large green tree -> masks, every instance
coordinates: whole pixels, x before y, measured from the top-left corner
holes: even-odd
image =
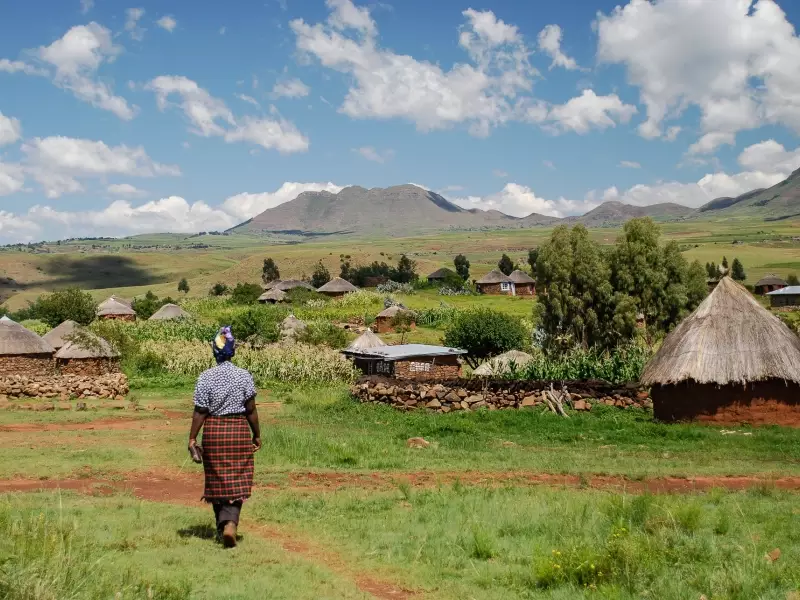
[[[272,258],[268,258],[264,260],[262,271],[262,280],[266,283],[280,279],[280,272],[278,266]]]
[[[320,260],[315,267],[313,274],[312,272],[311,284],[314,288],[318,288],[328,283],[331,279],[330,273],[321,260]]]
[[[470,274],[470,261],[462,254],[460,254],[455,257],[454,261],[454,265],[456,272],[461,278],[464,281],[468,281]]]
[[[504,253],[498,263],[498,269],[506,275],[510,275],[514,270],[515,266],[513,261],[508,255]]]
[[[449,325],[445,333],[444,342],[447,346],[463,349],[468,352],[466,360],[472,367],[476,367],[481,361],[514,349],[525,349],[529,344],[525,328],[517,316],[485,308],[460,311]]]
[[[740,282],[746,280],[746,274],[742,263],[738,258],[734,258],[731,269],[731,275],[733,279]]]

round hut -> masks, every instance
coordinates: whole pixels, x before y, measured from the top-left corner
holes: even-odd
[[[112,297],[101,303],[97,309],[97,317],[106,320],[111,320],[136,321],[136,313],[131,306],[123,301],[112,296]]]
[[[170,303],[163,306],[147,320],[154,321],[164,321],[186,319],[191,318],[190,314],[183,310],[180,306]]]
[[[276,289],[284,292],[288,292],[294,289],[299,288],[306,289],[310,291],[315,291],[315,288],[309,283],[305,281],[299,280],[282,280],[273,285],[268,289]]]
[[[665,339],[660,349],[644,368],[641,382],[650,387],[656,419],[665,421],[688,420],[693,419],[726,423],[767,423],[800,426],[800,339],[778,318],[762,307],[744,287],[726,276],[692,314],[681,322]]]
[[[273,289],[268,290],[264,293],[258,298],[258,302],[264,304],[268,303],[273,304],[285,301],[287,297],[286,293],[278,289]]]
[[[68,375],[97,376],[120,372],[119,355],[106,340],[89,333],[85,331],[83,339],[68,341],[55,355],[55,362],[61,374]]]
[[[380,312],[376,317],[374,325],[376,333],[391,333],[395,331],[394,320],[399,315],[407,315],[408,319],[408,323],[410,327],[415,327],[414,316],[413,312],[401,306],[396,305],[392,305]]]
[[[364,333],[354,340],[346,349],[347,351],[354,352],[358,352],[386,346],[386,343],[381,340],[378,336],[369,329],[367,329]]]
[[[773,274],[774,275],[768,275],[758,280],[754,286],[754,290],[757,295],[765,295],[771,292],[788,287],[788,283],[778,276]]]
[[[320,293],[332,297],[340,297],[358,290],[358,288],[348,281],[340,277],[336,277],[316,290]]]
[[[517,296],[535,296],[535,280],[522,270],[516,269],[508,276],[514,284],[513,294]]]
[[[81,326],[77,323],[71,320],[66,320],[43,336],[42,339],[52,346],[56,351],[63,347],[69,340],[69,338],[79,330]]]
[[[494,269],[486,275],[475,282],[478,292],[482,294],[497,295],[513,295],[514,291],[514,284],[513,280],[498,269]]]
[[[512,368],[520,370],[535,358],[532,355],[518,350],[511,350],[511,351],[501,354],[488,360],[482,364],[473,371],[473,376],[486,377],[501,376],[510,372]]]
[[[0,319],[0,376],[13,374],[37,376],[50,374],[54,371],[53,358],[54,348],[33,332],[5,316]]]

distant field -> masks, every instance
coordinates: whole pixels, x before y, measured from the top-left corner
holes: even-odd
[[[121,240],[65,243],[47,246],[39,252],[0,251],[0,277],[12,277],[19,285],[0,287],[0,296],[14,295],[6,304],[11,309],[18,309],[43,292],[71,285],[94,291],[98,301],[113,293],[129,297],[152,290],[159,295],[177,295],[177,281],[186,276],[191,287],[190,296],[203,296],[215,282],[259,281],[263,259],[270,256],[278,263],[283,277],[299,277],[311,274],[316,263],[321,260],[333,274],[338,273],[340,256],[348,256],[353,264],[381,261],[394,262],[403,252],[412,255],[422,276],[442,266],[451,266],[453,257],[462,252],[471,260],[473,277],[479,277],[490,270],[504,252],[524,265],[528,249],[544,243],[553,229],[543,227],[521,230],[451,232],[400,238],[353,239],[338,237],[295,243],[244,235],[186,237],[172,234],[142,236]],[[696,222],[661,224],[666,239],[675,239],[687,247],[684,256],[704,262],[738,258],[743,262],[750,284],[767,273],[775,272],[785,277],[789,272],[800,271],[800,243],[791,239],[800,235],[800,220],[770,222],[741,220],[718,223]],[[613,244],[620,229],[590,229],[591,237],[602,244]],[[191,248],[199,244],[208,248]]]

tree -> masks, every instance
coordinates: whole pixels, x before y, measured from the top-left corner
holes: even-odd
[[[787,284],[790,286],[795,286],[800,285],[800,280],[796,274],[792,273],[787,276]]]
[[[258,298],[263,292],[261,285],[250,283],[238,283],[231,293],[231,301],[235,304],[252,304],[256,302]]]
[[[741,262],[738,258],[734,258],[731,269],[731,277],[736,281],[740,282],[746,280],[746,274],[743,266]]]
[[[96,315],[97,305],[90,294],[82,291],[78,288],[67,288],[45,296],[41,296],[26,309],[21,310],[18,319],[23,320],[28,318],[42,320],[53,328],[67,320],[71,320],[83,325],[87,325],[93,321]]]
[[[186,278],[182,278],[179,283],[177,288],[179,292],[183,292],[185,294],[189,294],[187,293],[191,290],[190,289],[188,282]]]
[[[404,254],[400,258],[397,267],[391,271],[391,279],[399,283],[409,283],[417,279],[416,266],[417,268],[416,262],[410,259]]]
[[[706,280],[706,274],[702,266],[698,260],[694,260],[689,266],[687,273],[686,291],[688,301],[687,306],[687,310],[692,311],[703,301],[708,294],[708,286]]]
[[[272,258],[268,258],[264,260],[262,271],[262,280],[266,283],[280,279],[280,272],[276,264]]]
[[[463,281],[468,281],[470,274],[470,261],[462,254],[460,254],[455,257],[454,262],[454,266],[457,273]]]
[[[467,362],[474,368],[484,360],[511,350],[524,348],[528,345],[526,331],[520,320],[515,316],[485,308],[479,308],[458,313],[447,328],[444,338],[445,345],[468,351],[466,358]]]
[[[506,275],[510,275],[514,270],[515,266],[513,261],[508,255],[504,253],[498,263],[498,269]]]
[[[328,270],[320,260],[315,267],[314,271],[311,278],[311,285],[315,288],[321,287],[327,283],[332,279]]]
[[[722,262],[721,264],[724,270],[725,268],[726,272],[729,267],[729,264],[726,256],[723,256]]]
[[[719,271],[717,265],[713,262],[706,264],[706,274],[709,279],[715,279],[715,280],[719,278]]]
[[[136,313],[138,318],[142,320],[147,320],[165,304],[171,304],[176,302],[171,297],[167,297],[162,299],[155,295],[152,291],[148,290],[144,297],[140,298],[134,299],[131,306]]]
[[[212,286],[212,287],[209,291],[209,296],[221,296],[226,294],[230,291],[227,285],[219,282]]]
[[[539,248],[533,248],[529,249],[528,256],[528,263],[532,274],[535,276],[536,272],[536,263],[538,259],[539,252]]]
[[[404,344],[406,339],[406,335],[411,331],[411,327],[414,322],[415,315],[408,311],[400,311],[391,319],[390,324],[395,333],[401,334],[400,344]]]

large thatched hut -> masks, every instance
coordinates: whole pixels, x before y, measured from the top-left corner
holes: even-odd
[[[356,286],[344,279],[339,277],[337,276],[316,290],[320,293],[332,297],[340,297],[358,290]]]
[[[758,280],[754,286],[754,292],[758,295],[765,295],[771,292],[788,287],[788,283],[777,275],[771,274],[773,275],[768,275]]]
[[[509,276],[513,283],[513,295],[520,296],[535,296],[535,280],[522,270],[516,269]]]
[[[84,331],[82,338],[67,342],[55,355],[55,362],[61,374],[86,375],[97,376],[120,372],[119,355],[107,341]]]
[[[151,316],[148,320],[153,321],[161,321],[178,320],[191,318],[191,315],[185,311],[179,306],[175,304],[168,303],[163,306]]]
[[[54,352],[53,347],[33,332],[5,316],[0,319],[0,376],[12,374],[33,375],[43,375],[52,373],[54,369],[52,357]]]
[[[68,319],[41,337],[45,341],[57,351],[61,348],[68,342],[70,337],[74,335],[80,328],[80,324]]]
[[[113,296],[100,304],[97,309],[97,317],[101,319],[111,320],[136,321],[136,313],[130,305],[119,299]]]
[[[678,325],[644,369],[641,383],[650,386],[656,418],[667,421],[694,419],[729,423],[740,422],[800,425],[800,339],[775,316],[761,306],[745,288],[728,277],[723,277],[715,289],[692,314]]]
[[[273,304],[285,301],[287,297],[287,293],[277,289],[271,288],[263,293],[258,299],[258,302],[264,304],[268,303]]]
[[[499,295],[513,295],[514,291],[514,284],[513,280],[498,269],[494,269],[480,279],[475,282],[478,291],[482,294]]]
[[[284,292],[288,292],[292,290],[297,288],[306,289],[310,291],[315,291],[314,287],[309,283],[305,281],[299,280],[282,280],[269,287],[269,289],[276,289]]]

